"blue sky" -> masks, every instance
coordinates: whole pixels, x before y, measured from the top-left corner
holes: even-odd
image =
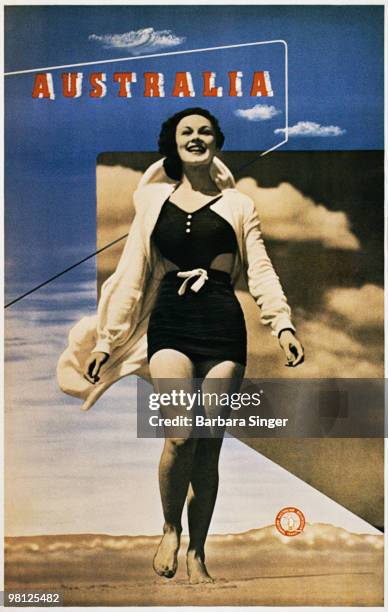
[[[74,321],[87,314],[93,314],[95,289],[93,263],[89,262],[79,270],[74,270],[63,280],[46,287],[7,311],[6,349],[7,353],[5,421],[6,425],[5,460],[7,469],[5,483],[6,504],[5,508],[6,534],[15,536],[68,533],[95,533],[151,535],[160,533],[163,520],[158,494],[157,468],[163,440],[136,437],[136,381],[134,377],[126,378],[113,386],[89,412],[81,412],[79,401],[62,393],[56,385],[55,369],[58,356],[65,346],[68,329]],[[230,437],[224,441],[220,469],[220,491],[210,533],[235,533],[272,524],[280,508],[292,505],[302,509],[309,523],[330,523],[356,533],[378,533],[372,526],[295,476],[237,440]],[[282,361],[279,349],[270,341],[268,331],[263,329],[263,352],[271,351],[270,363]],[[354,369],[357,362],[368,357],[364,354],[350,355],[355,342],[349,333],[346,349],[352,363],[347,366]],[[314,375],[323,359],[322,347],[316,361],[310,358],[310,374]],[[316,352],[309,341],[310,354]],[[186,517],[183,529],[187,532]],[[316,338],[322,335],[314,332]]]
[[[264,150],[281,141],[285,118],[284,79],[284,47],[279,44],[197,54],[150,59],[81,68],[85,73],[104,69],[107,74],[108,95],[100,100],[90,99],[87,93],[76,99],[63,99],[58,89],[60,69],[52,72],[57,94],[56,100],[38,100],[31,97],[34,74],[6,76],[5,105],[6,273],[14,279],[38,282],[73,262],[61,261],[59,247],[71,244],[85,255],[93,251],[95,240],[95,168],[97,155],[104,151],[155,151],[161,120],[180,108],[195,105],[206,106],[218,116],[226,136],[225,150]],[[220,6],[108,6],[7,6],[5,13],[5,70],[11,71],[147,54],[277,39],[285,39],[288,45],[290,140],[281,150],[383,149],[383,6],[349,6],[228,6],[227,10]],[[224,87],[227,70],[242,69],[248,81],[254,70],[270,70],[274,93],[272,98],[251,98],[243,80],[244,97],[202,98],[200,78],[204,69],[214,70]],[[166,97],[162,99],[143,98],[141,80],[144,69],[164,72],[166,80]],[[125,71],[136,70],[139,79],[132,99],[119,99],[110,79],[114,70]],[[171,80],[177,70],[191,71],[197,95],[190,99],[171,98]],[[258,104],[267,108],[271,105],[277,112],[271,119],[252,121],[237,115],[235,111],[248,111]],[[97,37],[128,34],[135,42],[128,48],[107,45]],[[151,42],[139,46],[140,32],[146,28],[152,28]]]
[[[95,250],[96,222],[96,157],[103,151],[155,151],[161,121],[178,109],[192,104],[206,106],[218,116],[226,136],[225,150],[251,150],[253,154],[283,139],[273,132],[284,125],[284,50],[280,44],[240,50],[212,52],[208,54],[137,60],[105,66],[109,91],[105,99],[91,100],[86,94],[75,100],[32,100],[31,93],[34,78],[32,74],[5,77],[5,160],[6,288],[8,300]],[[283,150],[351,150],[383,148],[383,7],[189,6],[101,6],[7,6],[5,24],[5,71],[12,71],[122,57],[134,54],[183,50],[277,39],[287,40],[289,53],[289,124],[295,133]],[[7,311],[9,399],[10,461],[20,470],[18,490],[12,473],[9,513],[35,502],[36,512],[24,526],[25,532],[42,531],[45,525],[54,531],[84,529],[91,496],[97,509],[101,487],[123,478],[124,488],[114,487],[117,520],[121,521],[123,506],[139,473],[136,444],[123,433],[133,427],[134,414],[127,411],[128,389],[134,382],[118,385],[91,416],[78,413],[78,402],[59,393],[54,378],[56,359],[65,345],[67,330],[82,316],[95,311],[95,264],[94,260]],[[168,78],[178,70],[191,70],[195,84],[203,69],[214,69],[222,84],[227,69],[242,69],[246,75],[257,69],[270,70],[275,95],[265,101],[247,96],[204,101],[200,94],[190,100],[173,100],[168,94]],[[140,77],[144,70],[156,70],[166,73],[166,99],[154,100],[137,95],[130,99],[119,99],[111,86],[111,72],[135,69]],[[327,344],[344,347],[350,372],[360,363],[375,375],[376,363],[350,335],[320,321],[315,316],[304,325],[311,347],[315,338],[334,338]],[[277,472],[287,491],[298,488],[298,495],[311,505],[312,520],[328,520],[362,530],[344,510],[338,508],[292,477]],[[225,455],[226,486],[233,488],[245,463],[258,466],[251,473],[262,471],[265,485],[274,481],[274,467],[252,451],[229,444],[230,455]],[[235,525],[235,531],[268,523],[282,501],[273,490],[264,513],[247,515]],[[235,114],[236,110],[250,111],[258,103],[280,110],[270,120],[252,121]],[[97,37],[132,32],[132,48],[105,47]],[[317,375],[322,360],[337,369],[339,356],[317,347],[310,373]],[[155,497],[157,453],[154,448],[154,460],[147,465],[147,495]],[[144,498],[137,514],[146,517],[138,532],[160,529],[144,513],[150,502]],[[141,29],[153,28],[153,42],[140,46]],[[225,521],[214,522],[217,530],[233,530],[230,508]],[[257,489],[249,499],[249,486],[245,488],[246,506],[256,511]],[[76,481],[77,493],[58,514],[58,508]],[[336,308],[349,298],[336,294],[330,297]],[[94,465],[96,456],[105,470],[102,480]],[[106,495],[103,520],[113,508]],[[98,65],[78,68],[86,73],[103,68]],[[105,528],[95,513],[93,529]],[[365,302],[370,305],[370,288],[365,291]],[[115,528],[121,533],[126,526],[118,521]],[[48,466],[47,447],[54,459]],[[23,516],[14,532],[23,528]],[[301,121],[308,135],[301,136]],[[92,475],[95,481],[82,490]],[[99,454],[103,440],[105,456]],[[57,86],[58,71],[52,71]],[[57,489],[49,495],[54,482]]]
[[[123,57],[141,53],[165,52],[278,39],[284,39],[289,46],[289,94],[290,126],[302,121],[316,122],[321,125],[335,125],[346,131],[341,137],[292,139],[288,146],[297,149],[321,149],[383,148],[383,6],[324,6],[274,7],[256,6],[200,7],[180,6],[52,7],[7,7],[5,29],[6,40],[5,61],[6,71],[11,71]],[[111,112],[118,113],[118,121],[108,125],[115,146],[133,146],[129,130],[122,130],[122,100],[112,99],[108,93],[109,100],[103,100],[101,105],[83,99],[62,105],[58,100],[52,105],[49,118],[78,113],[83,120],[83,112],[92,112],[94,105],[97,120]],[[273,68],[274,77],[279,77],[275,70],[283,71],[283,56],[273,46],[268,54],[262,47],[244,51],[242,63],[237,51],[206,55],[203,60],[208,69],[215,68],[221,76],[225,67],[231,69],[240,62],[247,71],[264,67]],[[167,30],[176,44],[105,48],[103,41],[89,38],[138,31],[152,27],[158,38]],[[131,102],[131,114],[150,110],[152,117],[140,144],[137,138],[135,144],[148,151],[155,147],[155,134],[161,119],[172,106],[168,104],[157,105],[148,99],[148,109],[141,98]],[[178,69],[200,72],[199,55],[122,64],[121,70],[129,70],[135,65],[146,69],[158,66],[159,70]],[[25,80],[17,76],[19,88],[9,76],[6,87],[19,98],[26,112],[34,113],[35,104],[29,99],[32,81],[31,75]],[[251,126],[241,127],[241,120],[235,119],[231,126],[228,148],[237,150],[249,148]],[[230,100],[224,100],[216,107],[222,123],[231,113]],[[282,107],[277,86],[273,101]],[[245,96],[241,102],[246,106],[252,105],[252,100]],[[251,142],[251,149],[260,148],[260,142]],[[94,67],[85,67],[84,71],[92,71]],[[42,104],[44,114],[48,104]],[[202,101],[198,94],[196,101]]]

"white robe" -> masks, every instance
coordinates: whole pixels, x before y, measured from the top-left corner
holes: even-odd
[[[149,379],[146,336],[149,318],[156,296],[159,284],[167,269],[165,263],[151,243],[151,235],[164,202],[176,187],[177,181],[167,178],[161,160],[150,166],[142,178],[134,195],[136,213],[121,257],[115,272],[103,283],[97,315],[83,317],[69,332],[69,346],[60,357],[57,368],[58,385],[64,392],[84,400],[82,410],[88,410],[109,386],[124,376],[134,374]],[[260,224],[253,201],[235,188],[233,178],[228,169],[218,158],[214,158],[211,168],[211,176],[223,194],[210,208],[231,224],[236,234],[238,250],[231,276],[232,284],[236,285],[241,273],[245,273],[249,290],[261,310],[261,320],[263,324],[270,324],[275,336],[284,328],[294,329],[290,319],[291,313],[279,281],[268,256],[260,233]],[[92,351],[103,351],[111,356],[101,369],[99,383],[92,385],[83,376],[84,364]]]

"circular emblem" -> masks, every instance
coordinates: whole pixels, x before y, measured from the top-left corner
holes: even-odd
[[[290,537],[295,536],[299,534],[303,531],[305,524],[305,518],[302,512],[298,508],[292,507],[286,507],[279,511],[276,517],[275,524],[279,532],[286,536]]]

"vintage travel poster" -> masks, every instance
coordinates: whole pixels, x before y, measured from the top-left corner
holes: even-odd
[[[4,6],[5,288],[5,606],[142,606],[383,607],[384,601],[384,5],[142,4],[25,4]],[[179,428],[195,424],[200,434],[178,432],[165,439],[163,392],[170,379],[202,380],[192,404],[183,403],[192,395],[168,395]],[[213,372],[216,400],[222,395],[226,405],[212,422],[200,397]],[[201,434],[226,426],[217,470],[220,439]],[[244,328],[247,334],[247,362],[244,366]]]

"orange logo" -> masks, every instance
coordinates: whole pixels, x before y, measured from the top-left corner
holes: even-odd
[[[297,535],[301,533],[305,526],[305,518],[302,512],[298,508],[292,507],[287,507],[280,510],[276,517],[275,525],[279,532],[286,536],[292,537]]]

